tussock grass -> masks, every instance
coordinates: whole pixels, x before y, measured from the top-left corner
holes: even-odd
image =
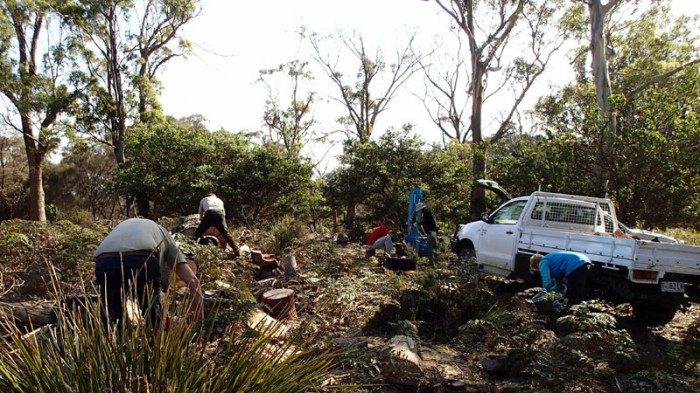
[[[73,309],[58,309],[58,323],[26,334],[7,320],[0,322],[7,332],[0,340],[0,392],[48,392],[305,392],[321,390],[336,360],[336,353],[314,349],[294,336],[282,342],[276,334],[278,326],[256,329],[235,328],[213,341],[206,340],[212,336],[202,324],[188,324],[183,321],[161,324],[154,328],[143,322],[132,320],[117,326],[102,324],[98,303],[86,302]],[[345,391],[351,388],[339,387],[327,387],[322,390]]]

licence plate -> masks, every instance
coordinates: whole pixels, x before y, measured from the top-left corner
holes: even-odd
[[[661,291],[664,292],[672,292],[683,293],[684,291],[684,283],[682,282],[661,282]]]

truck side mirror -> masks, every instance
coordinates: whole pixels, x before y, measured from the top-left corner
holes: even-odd
[[[487,211],[483,212],[482,211],[480,218],[481,220],[488,223],[490,222],[489,215]]]

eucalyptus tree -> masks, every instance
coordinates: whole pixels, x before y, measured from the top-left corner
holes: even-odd
[[[586,40],[586,49],[590,49],[590,69],[593,79],[601,126],[601,133],[595,160],[591,172],[594,182],[594,193],[601,195],[607,192],[611,174],[605,164],[607,158],[614,154],[613,146],[618,132],[618,119],[613,97],[614,92],[613,87],[614,83],[611,79],[609,70],[610,56],[615,56],[615,50],[610,42],[611,26],[619,25],[622,19],[637,18],[639,6],[639,1],[609,0],[605,4],[600,0],[574,0],[586,5],[588,9],[588,24],[590,33]],[[680,71],[685,67],[694,64],[691,60],[689,64],[679,66],[674,70],[667,70],[663,73],[653,77],[646,83],[640,84],[637,88],[637,93],[662,79],[667,78]],[[662,0],[650,8],[662,7],[669,2]]]
[[[307,140],[313,137],[313,127],[316,122],[311,111],[316,93],[307,89],[305,84],[313,80],[313,75],[309,69],[309,63],[301,60],[293,60],[276,68],[264,69],[259,71],[260,75],[258,81],[264,85],[268,94],[263,119],[269,133],[265,139],[282,146],[287,154],[294,157],[299,157],[301,150]],[[289,97],[285,99],[280,99],[278,89],[272,85],[271,80],[279,80],[279,75],[284,75],[289,78]]]
[[[469,74],[469,65],[464,52],[464,44],[459,31],[451,30],[455,38],[456,47],[449,50],[435,50],[432,55],[419,61],[419,65],[424,74],[424,81],[425,87],[422,95],[415,94],[422,102],[431,119],[441,132],[444,145],[454,140],[464,144],[469,142],[470,132],[467,122],[468,96]],[[446,47],[446,42],[435,42],[439,47]]]
[[[144,123],[156,119],[161,120],[160,107],[156,98],[159,86],[157,76],[166,64],[175,57],[187,55],[191,49],[190,44],[180,36],[181,28],[199,14],[199,0],[85,0],[77,3],[65,14],[72,22],[74,33],[73,45],[85,63],[84,75],[91,83],[82,100],[82,111],[78,117],[78,129],[113,148],[116,161],[120,165],[126,161],[125,141],[129,128],[138,122]]]
[[[347,49],[355,61],[359,63],[353,81],[348,82],[339,66],[341,53],[337,51],[334,57],[322,48],[322,39],[316,34],[310,35],[310,40],[316,59],[333,83],[338,89],[340,96],[332,98],[342,104],[347,112],[346,116],[341,117],[338,121],[344,126],[348,139],[355,138],[363,144],[369,141],[379,116],[386,111],[401,87],[416,72],[419,59],[411,54],[411,44],[415,38],[415,34],[409,37],[407,45],[397,50],[393,62],[386,60],[383,51],[379,46],[372,54],[359,32],[349,35],[341,31],[338,36],[343,48]]]
[[[608,19],[605,31],[610,84],[615,88],[608,99],[616,119],[616,128],[609,148],[611,153],[600,157],[601,141],[610,136],[606,121],[602,121],[595,82],[591,78],[586,58],[577,58],[575,62],[576,83],[540,100],[537,110],[543,120],[544,130],[551,135],[553,141],[565,139],[579,141],[577,157],[561,157],[572,161],[583,173],[591,173],[598,164],[608,173],[609,195],[614,198],[620,210],[619,214],[625,222],[652,225],[667,225],[687,220],[698,220],[694,211],[700,203],[695,191],[700,183],[700,172],[697,166],[700,142],[700,102],[697,93],[700,89],[700,48],[697,36],[697,20],[687,17],[671,19],[668,3],[637,10],[630,3],[630,8],[621,8]],[[598,185],[588,176],[591,181],[586,193],[596,192]],[[582,47],[582,52],[588,49],[587,41]]]
[[[563,0],[544,0],[530,1],[524,0],[502,1],[435,0],[436,4],[448,15],[457,28],[464,36],[468,45],[467,62],[470,68],[466,82],[470,109],[467,130],[463,130],[461,122],[452,121],[452,137],[463,140],[468,133],[473,144],[472,173],[475,179],[483,177],[486,171],[486,154],[489,144],[495,143],[517,128],[517,121],[521,104],[554,55],[562,46],[568,33],[567,19]],[[473,187],[471,195],[470,214],[475,220],[487,206],[483,188]],[[483,110],[488,99],[498,100],[499,113],[491,123],[495,126],[487,128],[483,123]],[[441,80],[428,75],[428,79],[433,86],[448,93],[455,89],[450,78]],[[449,103],[457,96],[443,93],[446,107],[461,107],[459,103]],[[508,91],[510,96],[508,104],[504,104],[504,95]],[[458,60],[455,70],[464,64]]]
[[[9,102],[7,114],[2,115],[2,120],[11,128],[22,134],[29,173],[29,219],[41,221],[46,220],[44,191],[43,186],[43,166],[48,154],[57,148],[59,143],[57,123],[61,114],[67,112],[75,99],[79,89],[69,77],[70,60],[66,52],[66,37],[61,25],[52,16],[52,10],[65,2],[58,1],[12,1],[2,1],[0,8],[0,92]]]

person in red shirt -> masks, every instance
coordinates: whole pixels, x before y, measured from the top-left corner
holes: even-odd
[[[366,256],[369,257],[374,255],[374,251],[382,246],[385,250],[385,256],[389,258],[394,251],[392,239],[390,235],[391,230],[394,224],[393,220],[387,219],[384,224],[375,228],[372,232],[367,241],[367,245]]]

